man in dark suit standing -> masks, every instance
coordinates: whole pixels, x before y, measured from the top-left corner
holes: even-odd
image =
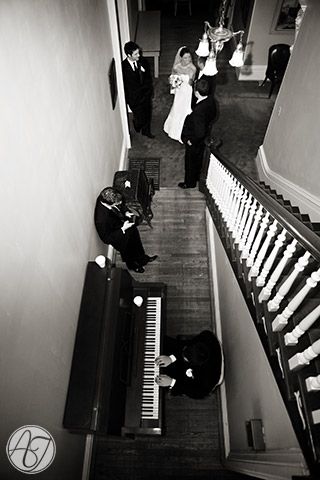
[[[124,51],[126,55],[126,59],[122,61],[122,69],[125,95],[126,101],[130,108],[133,114],[133,124],[136,131],[149,138],[154,138],[151,132],[152,99],[153,95],[153,85],[152,78],[148,61],[143,58],[140,53],[140,48],[135,42],[129,41],[124,45]]]
[[[133,220],[134,214],[124,205],[122,194],[112,187],[106,187],[101,192],[96,202],[94,217],[95,226],[100,238],[104,243],[112,245],[116,250],[120,252],[123,261],[126,262],[128,269],[133,270],[138,273],[144,273],[144,265],[157,259],[157,254],[151,257],[145,254],[138,229]]]
[[[217,338],[211,331],[206,330],[189,340],[180,340],[169,337],[165,337],[165,354],[160,356],[155,359],[155,363],[160,367],[165,369],[165,373],[160,373],[155,380],[158,385],[162,387],[169,387],[171,395],[186,395],[192,398],[203,398],[213,391],[223,380],[224,366],[222,346]]]
[[[185,177],[184,182],[180,182],[178,186],[183,189],[190,188],[195,188],[200,175],[205,145],[205,139],[209,132],[210,126],[216,115],[216,107],[213,95],[208,95],[209,91],[209,85],[206,79],[201,78],[197,82],[195,88],[195,94],[197,98],[197,102],[191,114],[186,117],[181,135],[181,139],[185,145]]]
[[[196,82],[202,78],[207,80],[209,85],[209,89],[208,96],[210,95],[214,95],[215,94],[216,84],[217,75],[210,76],[203,73],[207,58],[205,57],[198,57],[197,62],[197,69],[196,76],[194,82],[194,88],[192,97],[192,101],[191,105],[192,109],[193,109],[197,102],[197,98],[195,95],[195,88]]]

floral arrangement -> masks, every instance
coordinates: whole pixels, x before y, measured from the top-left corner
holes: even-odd
[[[177,74],[171,74],[169,78],[169,83],[171,86],[170,93],[172,93],[174,94],[176,89],[180,88],[180,87],[183,82],[181,76]]]

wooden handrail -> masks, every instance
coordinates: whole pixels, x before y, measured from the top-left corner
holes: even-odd
[[[275,200],[266,193],[263,190],[254,180],[246,176],[243,172],[225,158],[211,146],[210,151],[241,183],[265,208],[298,242],[300,244],[317,260],[320,261],[320,238],[311,230]],[[210,156],[208,156],[208,165],[210,161]]]

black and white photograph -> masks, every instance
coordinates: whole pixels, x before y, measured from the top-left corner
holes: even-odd
[[[278,32],[290,30],[295,30],[295,22],[298,12],[301,8],[299,0],[279,0],[276,11],[273,27],[274,30]]]
[[[0,179],[1,230],[0,307],[0,480],[137,480],[320,480],[320,243],[319,96],[320,0],[0,0]]]

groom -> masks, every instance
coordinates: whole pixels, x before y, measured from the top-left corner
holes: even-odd
[[[191,188],[195,188],[201,172],[202,162],[205,146],[205,139],[209,132],[210,126],[216,115],[216,105],[213,95],[209,95],[209,85],[207,79],[201,78],[196,82],[195,89],[195,94],[197,101],[191,114],[186,117],[182,131],[181,139],[185,146],[185,178],[183,182],[178,183],[178,186],[183,189]]]
[[[152,78],[148,61],[141,57],[139,47],[135,42],[129,41],[124,45],[124,51],[126,55],[126,59],[122,61],[122,68],[124,88],[126,101],[130,108],[133,114],[133,124],[136,131],[153,140],[154,135],[152,135],[150,127],[151,123],[153,88]]]

